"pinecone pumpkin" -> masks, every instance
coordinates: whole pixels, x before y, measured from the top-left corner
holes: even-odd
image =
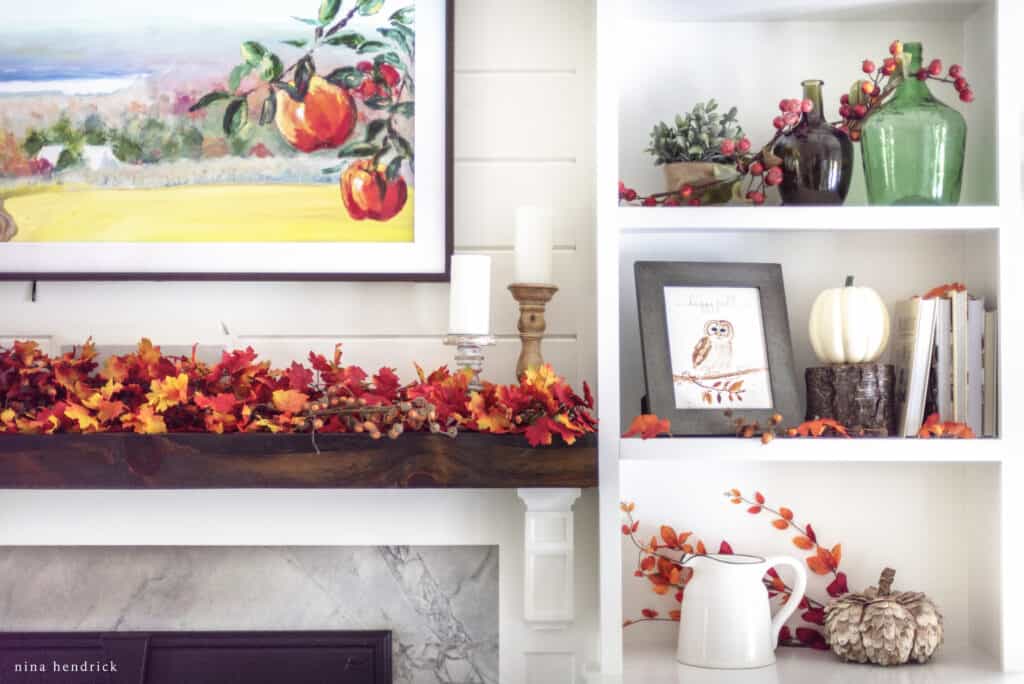
[[[844,660],[862,663],[869,662],[884,666],[904,664],[911,660],[926,663],[943,641],[942,616],[937,607],[922,593],[891,591],[896,571],[888,567],[882,572],[878,587],[870,587],[862,593],[850,593],[830,602],[826,610],[825,627],[825,638],[835,654]]]

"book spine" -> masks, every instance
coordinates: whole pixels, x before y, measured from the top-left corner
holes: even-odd
[[[984,395],[983,384],[984,377],[982,357],[985,320],[984,299],[971,299],[968,306],[967,355],[967,393],[966,422],[978,436],[983,434],[983,399]]]

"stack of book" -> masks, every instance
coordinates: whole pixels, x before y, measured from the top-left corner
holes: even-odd
[[[892,361],[896,369],[897,400],[902,409],[900,427],[902,436],[916,436],[926,417],[934,413],[944,422],[966,423],[979,436],[998,436],[998,339],[996,310],[986,311],[984,299],[973,297],[961,286],[952,286],[936,296],[917,297],[897,304],[895,309]]]

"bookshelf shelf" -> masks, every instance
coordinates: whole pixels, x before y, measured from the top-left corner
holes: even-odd
[[[920,231],[983,231],[996,229],[1000,224],[1000,208],[993,206],[929,207],[749,207],[745,206],[660,208],[624,207],[617,210],[618,225],[623,233],[679,233],[722,230],[744,232],[773,231],[880,231],[897,230]]]
[[[587,679],[588,684],[619,684],[645,681],[652,682],[702,682],[706,684],[807,684],[824,681],[836,684],[866,684],[878,682],[899,682],[903,684],[957,684],[965,681],[974,684],[1020,684],[1024,677],[1001,673],[997,659],[979,649],[950,650],[937,656],[928,666],[910,666],[884,669],[868,665],[841,664],[829,653],[796,649],[778,649],[776,666],[761,669],[732,671],[709,671],[678,665],[674,662],[674,647],[670,645],[626,646],[623,675],[619,677],[595,677]]]
[[[783,270],[795,369],[802,388],[804,368],[819,365],[807,336],[809,310],[817,294],[854,274],[858,283],[875,289],[890,308],[941,283],[958,281],[998,311],[999,351],[1010,352],[1024,340],[1024,327],[1009,295],[1024,290],[1024,270],[1014,265],[1024,246],[1021,209],[1022,141],[1017,87],[1021,65],[1015,47],[1024,5],[1016,0],[959,0],[923,5],[919,0],[891,0],[880,13],[873,0],[790,0],[772,5],[754,0],[725,0],[699,8],[672,0],[597,0],[597,151],[599,406],[603,429],[599,448],[601,527],[601,667],[592,682],[699,680],[676,669],[665,632],[622,630],[621,622],[652,602],[649,587],[638,585],[622,540],[619,501],[635,501],[645,534],[657,534],[657,524],[679,525],[756,553],[794,553],[789,539],[765,540],[764,521],[722,514],[721,492],[727,487],[762,491],[813,518],[816,527],[842,538],[851,576],[876,577],[880,558],[946,605],[947,654],[932,665],[890,672],[901,680],[1011,682],[1001,671],[1024,670],[1024,591],[1007,579],[1024,561],[1015,539],[1013,494],[1024,486],[1024,471],[1014,458],[1024,447],[1011,388],[1024,383],[1024,369],[1006,352],[999,369],[1000,439],[930,440],[891,438],[746,440],[728,437],[625,439],[618,436],[638,412],[645,392],[633,268],[636,261],[779,263]],[[848,89],[863,58],[879,58],[893,38],[922,41],[927,56],[965,65],[979,98],[963,111],[969,132],[961,205],[953,207],[868,207],[859,157],[847,205],[840,207],[780,207],[772,194],[766,206],[648,208],[618,205],[614,189],[620,180],[643,194],[664,190],[663,173],[644,152],[652,124],[713,96],[724,107],[737,106],[744,130],[756,146],[770,137],[779,99],[798,95],[801,79],[824,79],[827,116],[834,117],[840,93]],[[778,681],[873,682],[886,671],[838,665],[829,655],[786,652],[779,657]],[[948,563],[951,539],[963,548],[965,563]],[[956,95],[935,89],[935,95],[948,104]]]
[[[651,440],[621,439],[619,450],[622,461],[680,462],[707,465],[719,462],[733,462],[868,463],[1002,463],[1005,458],[1005,443],[998,439],[955,440],[883,438],[860,438],[856,439],[824,438],[777,439],[766,446],[757,439],[723,438],[659,438]]]

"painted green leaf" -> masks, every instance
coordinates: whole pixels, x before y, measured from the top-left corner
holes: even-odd
[[[292,19],[301,23],[313,26],[317,26],[319,22],[316,19],[299,17],[297,16],[291,16]]]
[[[269,82],[277,80],[284,73],[284,66],[281,60],[276,54],[270,53],[264,57],[260,65],[260,75],[264,80]]]
[[[223,91],[214,91],[204,95],[194,104],[189,109],[190,112],[195,112],[201,110],[218,101],[228,99],[232,96],[228,93]]]
[[[340,149],[338,153],[338,158],[368,157],[373,156],[379,153],[381,148],[374,144],[363,142],[353,142],[347,144]]]
[[[390,28],[384,27],[377,29],[380,34],[397,44],[408,56],[413,56],[413,48],[411,43],[407,39],[405,34],[397,28]]]
[[[368,124],[365,139],[366,142],[372,142],[383,131],[387,128],[387,121],[384,119],[375,119]]]
[[[233,68],[229,75],[228,82],[229,91],[234,92],[239,89],[242,79],[253,71],[253,66],[249,64],[240,64]]]
[[[414,102],[400,102],[391,106],[390,111],[397,114],[410,118],[414,117],[415,113],[415,106]]]
[[[274,121],[276,114],[277,107],[276,98],[276,94],[271,87],[270,93],[264,101],[262,107],[259,121],[260,125],[268,125]]]
[[[268,51],[262,44],[254,41],[245,41],[241,47],[241,54],[243,61],[253,67],[257,67]]]
[[[353,67],[342,67],[329,73],[325,78],[330,83],[346,88],[356,88],[363,82],[365,75],[357,69]]]
[[[382,110],[389,107],[389,99],[377,96],[365,99],[364,104],[368,107],[375,110]]]
[[[360,45],[356,52],[359,54],[365,54],[371,52],[376,52],[386,48],[387,47],[383,42],[369,40]]]
[[[238,132],[247,123],[248,115],[247,101],[245,97],[233,98],[226,108],[223,123],[223,129],[226,135],[232,135]]]
[[[335,166],[324,168],[321,171],[322,174],[332,174],[341,172],[345,167],[341,165],[337,165],[339,166]]]
[[[296,102],[303,102],[305,97],[305,93],[300,93],[296,87],[293,84],[282,81],[275,83],[275,86],[285,91],[290,98]]]
[[[294,83],[296,91],[299,95],[301,100],[304,100],[309,88],[312,77],[315,75],[315,65],[311,56],[307,55],[300,60],[296,66]]]
[[[359,33],[350,31],[333,36],[324,41],[325,45],[336,46],[342,45],[356,50],[366,42],[366,38]]]
[[[319,20],[320,24],[325,25],[333,21],[340,9],[341,5],[341,0],[322,0],[319,12]]]
[[[386,52],[377,55],[374,59],[374,63],[379,66],[380,64],[387,63],[397,67],[405,68],[398,54],[394,52]]]
[[[410,25],[414,24],[415,14],[415,6],[409,6],[396,11],[390,17],[391,22],[398,22],[406,25]]]
[[[358,6],[360,14],[367,16],[374,15],[382,9],[385,3],[385,0],[358,0]]]
[[[399,177],[401,171],[402,163],[404,160],[402,156],[396,156],[388,165],[386,171],[386,177],[388,181],[393,181]]]
[[[297,48],[301,48],[305,47],[308,41],[304,39],[291,39],[289,40],[280,41],[284,44],[292,46]]]
[[[414,151],[410,142],[405,138],[397,134],[392,135],[392,139],[400,153],[411,161],[414,157]]]

